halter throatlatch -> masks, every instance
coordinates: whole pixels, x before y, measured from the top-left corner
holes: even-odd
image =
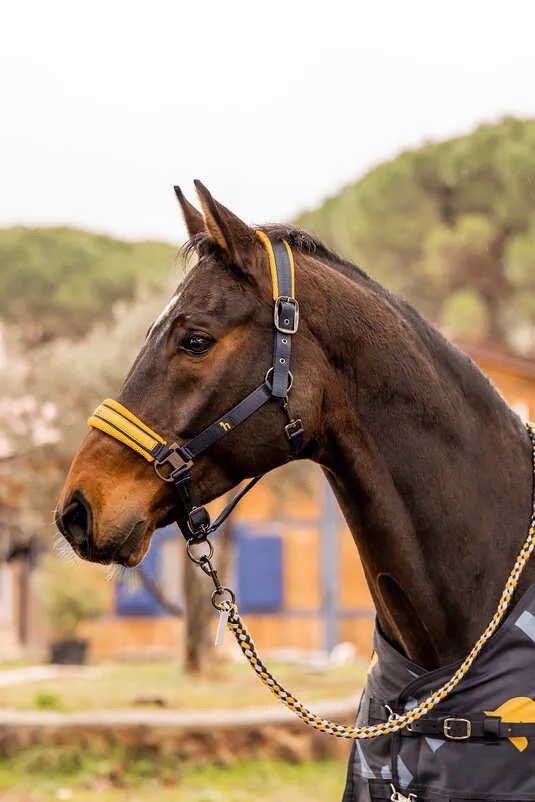
[[[264,382],[232,408],[190,440],[180,445],[175,442],[170,444],[117,401],[108,398],[100,404],[88,421],[89,426],[100,430],[126,445],[152,463],[159,478],[174,485],[177,493],[179,512],[177,522],[185,538],[201,540],[221,524],[243,496],[261,477],[254,478],[225,509],[212,525],[208,512],[198,501],[191,479],[190,468],[200,454],[230,432],[268,402],[278,400],[287,419],[284,431],[289,444],[291,457],[296,457],[303,448],[304,430],[300,419],[291,417],[288,411],[287,397],[293,382],[290,366],[292,336],[297,333],[299,322],[299,306],[295,296],[295,273],[293,255],[288,242],[283,239],[272,238],[262,231],[256,231],[257,235],[266,249],[269,262],[274,304],[274,340],[273,361],[266,373]]]

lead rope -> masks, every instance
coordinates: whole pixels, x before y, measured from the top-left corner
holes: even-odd
[[[306,724],[321,732],[345,739],[367,739],[400,731],[429,712],[450,694],[468,672],[484,645],[495,632],[509,607],[520,577],[535,547],[535,425],[526,423],[532,447],[532,468],[534,476],[533,506],[528,536],[520,551],[503,591],[496,611],[491,621],[466,658],[449,680],[416,707],[403,714],[391,713],[387,721],[373,725],[358,727],[337,724],[313,713],[275,679],[262,661],[256,650],[254,642],[238,612],[234,594],[230,589],[222,586],[212,565],[213,545],[208,541],[209,553],[196,557],[192,547],[203,543],[189,543],[187,550],[189,558],[211,577],[215,586],[212,596],[212,605],[221,613],[216,644],[221,642],[225,624],[234,635],[246,659],[264,685],[287,707]]]

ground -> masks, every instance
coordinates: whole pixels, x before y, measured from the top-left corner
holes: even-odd
[[[110,787],[110,780],[97,774],[78,770],[72,774],[58,769],[45,771],[29,770],[25,761],[17,759],[7,769],[5,761],[0,761],[0,802],[105,802],[146,802],[150,797],[150,802],[250,802],[336,802],[342,797],[346,766],[341,760],[330,760],[296,765],[267,761],[241,763],[228,768],[219,767],[185,770],[178,782],[169,777],[165,780],[125,775],[124,782],[132,784],[125,788]]]
[[[0,757],[0,802],[147,802],[235,802],[337,802],[342,796],[346,767],[343,757],[296,763],[271,760],[266,757],[245,761],[235,756],[224,766],[192,766],[175,753],[161,751],[157,754],[146,749],[108,747],[99,754],[89,741],[84,751],[77,747],[44,745],[23,750],[9,758]],[[52,679],[0,685],[0,709],[74,711],[122,709],[135,706],[174,710],[247,707],[274,703],[274,699],[246,664],[221,663],[210,677],[193,679],[185,675],[178,665],[170,662],[120,663],[90,666],[77,675],[76,670],[66,668],[66,674]],[[272,666],[275,675],[308,704],[320,699],[356,698],[366,669],[362,666],[312,668],[283,664]],[[0,678],[7,682],[7,671],[16,670],[16,666],[0,666]]]
[[[0,707],[20,710],[35,709],[50,709],[68,712],[75,711],[120,708],[142,705],[177,710],[241,707],[274,704],[274,698],[260,682],[247,664],[220,663],[210,677],[192,679],[176,664],[169,662],[117,663],[92,667],[81,675],[63,676],[46,681],[30,682],[0,687]],[[365,672],[364,666],[329,667],[324,670],[277,664],[270,666],[275,677],[306,703],[321,699],[331,699],[357,697]]]

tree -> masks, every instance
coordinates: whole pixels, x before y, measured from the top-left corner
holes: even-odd
[[[163,243],[148,242],[132,243],[69,228],[19,228],[0,230],[0,316],[5,322],[16,325],[28,344],[41,343],[57,337],[79,337],[85,334],[97,323],[111,319],[113,306],[119,301],[132,300],[141,287],[153,289],[159,286],[169,273],[174,259],[175,249]]]
[[[480,126],[471,134],[440,143],[430,143],[417,150],[406,151],[391,161],[377,166],[356,183],[348,186],[316,210],[301,215],[298,224],[314,231],[332,247],[358,263],[385,285],[404,296],[438,324],[447,324],[452,333],[483,337],[517,348],[522,332],[535,324],[535,121],[507,118],[496,124]],[[466,312],[468,303],[475,312],[473,327]]]

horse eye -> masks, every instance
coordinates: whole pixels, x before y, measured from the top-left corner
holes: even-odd
[[[180,343],[180,348],[188,353],[195,355],[201,355],[207,352],[215,342],[211,339],[203,335],[193,333],[195,334],[189,334],[184,337]]]

